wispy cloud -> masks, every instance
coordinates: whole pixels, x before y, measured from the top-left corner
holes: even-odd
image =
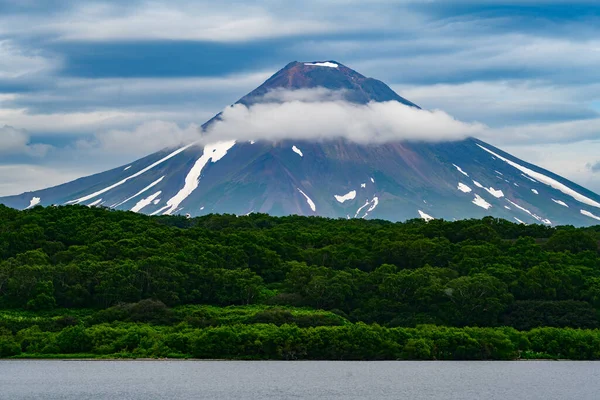
[[[60,61],[56,58],[52,58],[48,56],[42,56],[40,51],[32,50],[28,50],[22,47],[10,40],[1,40],[2,36],[0,34],[0,79],[14,79],[21,78],[28,75],[37,74],[41,72],[48,72],[52,70],[56,70],[60,65]]]

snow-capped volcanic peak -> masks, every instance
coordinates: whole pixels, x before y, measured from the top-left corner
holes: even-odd
[[[180,214],[192,217],[214,213],[243,216],[249,213],[267,213],[278,216],[295,214],[336,218],[364,218],[400,221],[417,218],[452,220],[490,216],[525,223],[588,225],[597,224],[599,220],[600,196],[557,175],[528,163],[474,138],[433,143],[425,141],[417,142],[360,143],[338,138],[309,141],[295,131],[286,136],[286,124],[282,122],[280,140],[273,142],[240,131],[240,140],[208,144],[189,144],[163,150],[104,172],[51,188],[0,199],[0,203],[21,209],[58,204],[81,204],[158,215]],[[362,75],[335,60],[310,62],[291,62],[235,104],[249,107],[274,100],[266,95],[274,91],[335,92],[355,107],[369,107],[375,103],[398,102],[410,107],[420,108],[396,93],[382,81]],[[222,119],[222,113],[201,126],[205,129]],[[301,115],[311,122],[311,129],[318,129],[313,120],[327,120],[327,114],[322,119]],[[374,125],[356,121],[363,131]],[[294,96],[283,97],[277,101],[296,101]],[[364,132],[365,137],[378,135],[375,127],[372,132]],[[287,117],[273,114],[273,122]]]

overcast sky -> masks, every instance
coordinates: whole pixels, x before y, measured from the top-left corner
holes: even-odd
[[[382,80],[404,97],[428,110],[441,110],[467,126],[488,127],[486,140],[513,154],[600,192],[600,5],[598,1],[523,0],[503,1],[386,0],[222,1],[170,1],[0,0],[0,196],[56,184],[124,164],[141,156],[194,136],[198,126],[257,86],[290,61],[336,60],[364,75]]]

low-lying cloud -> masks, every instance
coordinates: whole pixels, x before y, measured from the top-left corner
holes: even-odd
[[[278,90],[267,93],[261,101],[248,106],[243,104],[235,104],[225,109],[218,120],[207,127],[203,133],[203,142],[232,139],[243,140],[268,140],[275,141],[287,139],[304,140],[324,140],[342,138],[359,143],[372,144],[400,141],[447,141],[460,140],[470,136],[479,136],[488,129],[482,124],[462,122],[439,110],[429,111],[411,107],[395,101],[360,104],[345,101],[345,91],[329,91],[323,88],[288,91]]]

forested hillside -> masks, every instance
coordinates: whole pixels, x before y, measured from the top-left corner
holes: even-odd
[[[502,332],[513,345],[506,358],[514,357],[517,348],[559,356],[567,354],[566,349],[547,349],[540,342],[534,350],[515,338],[517,330],[526,331],[538,327],[583,328],[579,334],[589,335],[587,358],[600,358],[600,258],[599,253],[600,227],[589,228],[526,226],[492,218],[452,222],[412,220],[401,224],[378,220],[338,220],[295,216],[275,218],[258,213],[247,216],[213,215],[190,219],[183,217],[155,217],[83,206],[51,207],[18,211],[0,206],[0,309],[0,356],[25,353],[94,353],[107,354],[134,351],[132,345],[100,350],[91,337],[93,329],[139,329],[170,329],[212,331],[229,327],[234,330],[268,329],[321,329],[323,334],[359,329],[384,335],[384,342],[397,343],[396,356],[409,354],[408,358],[439,358],[437,342],[419,333],[407,350],[409,332],[424,332],[425,324],[438,332],[466,332],[437,327],[472,327],[469,332]],[[192,351],[188,341],[177,351],[165,344],[167,350],[137,353],[144,355],[186,354],[204,357],[252,357],[252,351],[212,352],[201,346]],[[80,346],[58,345],[66,329],[75,338],[89,338],[89,343]],[[40,337],[55,344],[44,351]],[[284,357],[279,350],[270,355],[262,358]],[[310,358],[337,358],[336,354]],[[295,356],[309,353],[294,349]],[[425,347],[425,356],[415,356]]]

